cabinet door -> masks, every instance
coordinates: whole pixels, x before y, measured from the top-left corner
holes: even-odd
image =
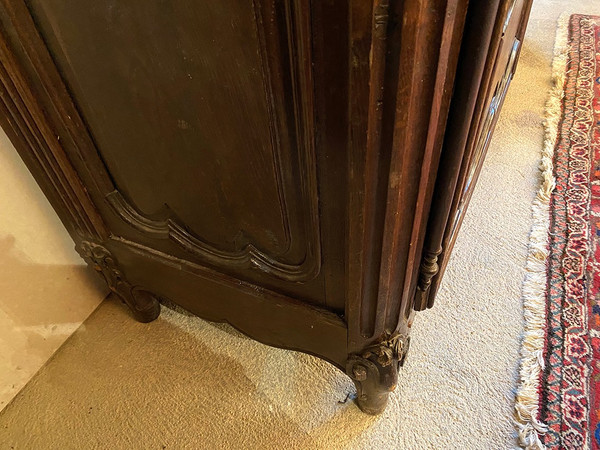
[[[516,65],[521,48],[525,25],[531,3],[524,0],[512,0],[507,3],[508,8],[500,17],[497,24],[500,32],[500,38],[496,52],[491,62],[491,70],[483,91],[482,103],[483,107],[478,119],[473,126],[472,148],[466,155],[463,166],[463,171],[456,209],[449,224],[448,235],[447,239],[453,244],[464,213],[470,199],[497,121],[502,105],[516,69]]]
[[[457,86],[452,102],[451,118],[443,150],[446,164],[442,163],[436,186],[437,201],[434,205],[426,239],[429,243],[429,253],[424,256],[435,259],[436,267],[428,296],[415,307],[420,310],[432,305],[485,157],[486,152],[504,100],[515,70],[532,2],[528,0],[496,0],[498,6],[486,8],[484,3],[473,4],[465,32],[466,36],[461,55]],[[484,21],[489,22],[490,26],[481,26]],[[481,72],[476,76],[472,76],[476,72]]]
[[[27,6],[90,135],[91,146],[79,149],[86,159],[95,159],[104,170],[91,173],[97,184],[110,185],[110,192],[100,192],[109,207],[103,215],[109,227],[125,238],[143,242],[171,254],[193,259],[240,277],[277,286],[277,280],[317,284],[313,280],[320,274],[320,244],[315,165],[313,101],[308,6],[302,2],[190,1],[167,2],[139,0],[125,2],[66,0],[57,1],[27,0]],[[316,285],[304,291],[317,302],[321,293]]]
[[[103,217],[111,230],[125,238],[223,270],[235,276],[273,286],[286,286],[278,280],[308,285],[303,289],[290,289],[318,302],[323,300],[318,278],[321,268],[310,44],[310,12],[306,2],[177,1],[171,2],[139,0],[124,2],[67,0],[57,1],[27,0],[27,6],[88,131],[91,144],[70,157],[95,161],[95,170],[89,172],[90,184],[109,187],[95,194],[104,197]]]
[[[321,228],[329,208],[319,211],[317,159],[327,157],[325,150],[317,156],[315,82],[313,78],[312,10],[309,0],[256,1],[138,0],[4,0],[0,2],[3,110],[14,138],[30,148],[41,148],[32,168],[58,193],[57,208],[78,243],[87,242],[82,254],[96,248],[87,241],[101,242],[111,261],[118,261],[119,271],[128,279],[209,319],[229,321],[278,345],[284,338],[288,347],[310,349],[318,342],[329,360],[345,360],[345,323],[331,312],[343,310],[344,271],[327,272],[321,241],[343,250],[344,232],[322,237]],[[326,198],[332,198],[327,179],[319,186]],[[193,298],[200,292],[211,300],[204,302]],[[306,304],[321,306],[327,310],[302,307]],[[249,323],[248,316],[257,316],[256,323]],[[288,297],[302,300],[291,304]]]

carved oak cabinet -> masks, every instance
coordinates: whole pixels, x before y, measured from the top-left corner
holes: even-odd
[[[531,2],[525,0],[0,0],[0,122],[68,229],[81,256],[100,273],[141,322],[153,321],[160,313],[160,299],[167,299],[210,321],[226,321],[259,342],[318,355],[347,373],[356,382],[358,406],[369,414],[383,411],[409,347],[409,332],[415,312],[431,307],[446,263],[516,63]]]

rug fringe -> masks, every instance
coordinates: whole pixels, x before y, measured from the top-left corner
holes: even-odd
[[[547,283],[546,262],[548,255],[548,238],[550,223],[550,198],[555,185],[553,170],[553,158],[558,136],[559,123],[561,119],[568,54],[568,27],[570,15],[564,13],[558,20],[552,67],[553,87],[546,105],[545,118],[545,140],[540,162],[541,184],[532,208],[533,225],[531,230],[525,278],[522,290],[524,317],[524,332],[521,351],[521,363],[515,408],[515,418],[517,423],[519,443],[524,449],[541,450],[546,449],[539,437],[547,431],[547,426],[538,420],[540,375],[544,367],[543,357],[546,319],[546,293]]]

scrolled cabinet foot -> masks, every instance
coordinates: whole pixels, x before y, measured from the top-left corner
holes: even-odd
[[[398,377],[398,370],[403,364],[409,347],[410,337],[400,334],[388,336],[377,344],[367,347],[360,355],[352,355],[348,358],[346,369],[347,373],[354,382],[357,390],[357,397],[356,401],[360,409],[367,414],[376,415],[382,413],[385,409],[389,400],[390,393],[396,388]]]
[[[130,309],[135,319],[143,323],[151,322],[159,316],[160,312],[160,304],[155,295],[144,289],[136,286],[132,286],[127,280],[110,251],[101,245],[87,241],[83,241],[77,246],[77,250],[87,263],[91,265],[98,273],[102,275],[111,291],[121,298]]]

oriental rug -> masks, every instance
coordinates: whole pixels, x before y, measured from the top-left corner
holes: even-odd
[[[533,449],[600,449],[600,16],[574,15],[564,20],[557,33],[553,71],[555,86],[547,107],[546,140],[542,162],[542,186],[534,205],[534,226],[532,230],[526,280],[523,288],[525,324],[519,387],[516,400],[516,415],[521,446]]]

